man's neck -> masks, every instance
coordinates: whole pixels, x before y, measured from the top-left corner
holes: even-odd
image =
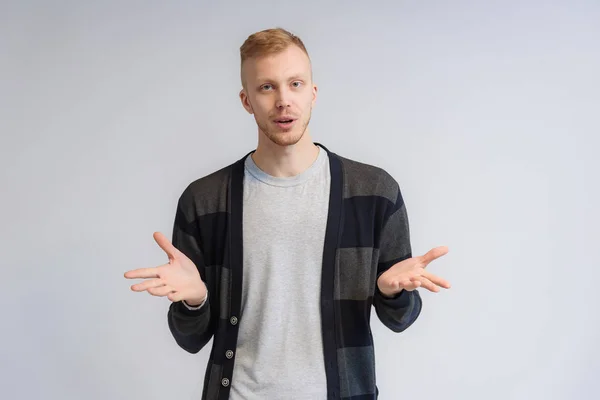
[[[286,146],[280,146],[272,142],[266,137],[259,141],[256,151],[251,155],[254,162],[261,170],[270,175],[276,177],[289,177],[298,175],[310,167],[318,157],[319,149],[312,141],[310,134],[307,130],[299,142],[294,145]]]

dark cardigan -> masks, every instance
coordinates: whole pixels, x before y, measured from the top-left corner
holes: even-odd
[[[318,143],[328,153],[331,173],[330,201],[324,247],[322,271],[321,305],[324,358],[329,400],[338,399],[350,400],[376,399],[378,395],[370,320],[372,305],[381,322],[395,332],[402,332],[416,320],[421,310],[421,299],[417,291],[403,291],[394,298],[384,297],[377,288],[376,281],[380,274],[396,263],[412,256],[407,213],[398,183],[383,169],[339,156]],[[194,262],[208,288],[209,298],[200,310],[189,310],[180,302],[171,303],[168,314],[169,327],[178,345],[190,353],[197,353],[214,337],[204,380],[203,400],[228,399],[233,371],[239,323],[243,323],[241,304],[243,270],[243,246],[242,229],[244,160],[251,152],[233,164],[193,182],[184,190],[178,202],[173,233],[173,244]]]

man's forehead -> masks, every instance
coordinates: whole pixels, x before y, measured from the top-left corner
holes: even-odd
[[[274,69],[276,70],[260,72],[256,70],[252,77],[252,78],[259,81],[266,80],[287,80],[295,78],[305,78],[309,75],[309,71],[296,69],[284,70],[278,70]]]
[[[242,73],[247,81],[255,82],[278,81],[288,81],[294,79],[308,79],[312,76],[311,69],[311,64],[307,55],[300,50],[292,47],[280,52],[249,59],[245,60],[242,67]]]

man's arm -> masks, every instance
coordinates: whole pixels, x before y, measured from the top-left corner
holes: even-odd
[[[391,267],[397,263],[412,257],[410,238],[409,224],[405,205],[398,184],[394,183],[397,189],[397,196],[392,209],[388,212],[389,216],[385,222],[380,235],[380,244],[377,277],[378,278]],[[417,290],[402,290],[392,296],[381,293],[378,283],[376,283],[373,304],[379,319],[386,326],[394,332],[401,332],[408,328],[419,316],[422,305],[422,300]]]
[[[176,301],[171,304],[168,311],[168,324],[173,337],[181,348],[191,353],[197,353],[210,341],[215,330],[216,320],[211,309],[210,299],[208,293],[215,289],[212,281],[207,283],[204,258],[200,245],[198,228],[192,200],[182,196],[179,200],[174,223],[172,239],[173,245],[190,259],[198,268],[200,275],[208,290],[205,298],[199,305],[184,303],[185,301]]]

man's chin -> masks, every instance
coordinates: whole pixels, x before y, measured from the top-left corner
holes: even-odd
[[[293,131],[282,131],[284,132],[269,133],[267,136],[271,142],[277,145],[282,146],[289,146],[297,144],[302,138],[304,134],[298,134]]]

